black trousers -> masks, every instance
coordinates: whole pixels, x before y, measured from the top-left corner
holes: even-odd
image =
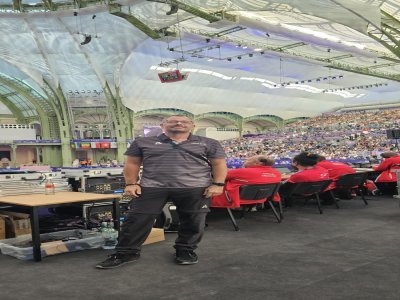
[[[156,218],[159,216],[166,202],[172,202],[176,205],[180,223],[178,231],[178,236],[175,242],[175,249],[192,250],[196,249],[198,244],[201,240],[204,232],[206,216],[209,211],[211,199],[203,196],[205,187],[195,188],[162,188],[142,187],[142,193],[139,197],[132,200],[130,210],[126,220],[122,225],[118,243],[115,250],[119,253],[128,253],[139,252],[143,243],[150,233]]]

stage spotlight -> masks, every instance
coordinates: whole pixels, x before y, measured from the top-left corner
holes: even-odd
[[[85,37],[84,41],[79,44],[81,45],[85,45],[91,42],[92,37],[90,36],[92,35],[85,35]]]

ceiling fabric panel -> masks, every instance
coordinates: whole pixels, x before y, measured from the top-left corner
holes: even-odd
[[[355,0],[333,0],[329,1],[323,0],[309,0],[305,1],[299,0],[286,0],[270,1],[256,0],[252,1],[242,0],[218,1],[201,1],[183,0],[182,2],[201,8],[205,8],[212,11],[223,10],[228,12],[237,11],[267,11],[304,13],[305,14],[319,17],[337,23],[342,24],[361,32],[366,32],[367,24],[371,23],[380,25],[380,15],[378,3],[373,4]],[[354,12],[360,15],[355,17]],[[223,1],[225,4],[221,5]]]
[[[84,9],[63,9],[38,13],[31,11],[0,15],[0,66],[2,73],[27,83],[43,95],[43,78],[55,88],[60,85],[72,107],[99,107],[107,105],[103,88],[107,81],[112,89],[119,86],[123,102],[134,111],[156,108],[178,108],[197,114],[218,111],[232,112],[245,117],[262,114],[269,114],[287,118],[310,116],[355,105],[372,105],[400,101],[400,58],[383,45],[366,34],[367,24],[379,25],[381,20],[380,9],[399,17],[400,0],[311,0],[307,1],[293,0],[270,1],[254,0],[183,0],[179,1],[205,13],[225,15],[225,19],[211,23],[181,8],[175,13],[169,13],[172,5],[162,1],[118,1],[121,11],[138,19],[159,35],[159,39],[153,40],[125,19],[109,14],[107,6],[90,4]],[[158,73],[177,70],[186,76],[186,80],[172,83],[160,83]],[[0,3],[12,4],[12,0],[0,0]]]

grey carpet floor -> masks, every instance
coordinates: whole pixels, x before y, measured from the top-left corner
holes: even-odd
[[[358,299],[367,300],[400,299],[400,209],[398,200],[387,197],[373,197],[366,207],[361,200],[340,201],[341,209],[336,209],[332,206],[326,206],[323,215],[318,214],[316,207],[311,203],[306,206],[297,206],[286,209],[284,222],[278,224],[270,211],[248,213],[244,219],[238,219],[241,231],[235,232],[224,210],[219,210],[210,214],[204,238],[198,250],[199,264],[190,266],[178,266],[173,263],[173,245],[175,234],[166,234],[166,241],[144,246],[141,260],[114,270],[98,270],[94,268],[96,263],[103,260],[110,251],[100,249],[88,250],[46,257],[42,262],[23,261],[0,254],[0,299],[57,299],[231,299],[306,299]]]

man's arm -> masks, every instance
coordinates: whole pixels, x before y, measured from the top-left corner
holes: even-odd
[[[222,183],[224,184],[227,173],[227,169],[226,160],[224,159],[210,159],[210,161],[212,168],[213,182]],[[223,188],[225,187],[221,186],[212,185],[205,189],[204,195],[208,198],[215,196],[217,196],[223,193]]]
[[[131,195],[135,197],[138,197],[141,193],[141,189],[140,185],[132,185],[136,183],[137,183],[139,176],[140,169],[142,162],[142,157],[128,156],[127,157],[124,168],[124,172],[125,182],[127,186],[125,188],[125,192],[127,195]]]
[[[132,184],[137,182],[138,180],[141,165],[142,161],[142,157],[127,156],[127,159],[125,163],[124,170],[125,183],[128,184]]]
[[[227,169],[226,160],[224,159],[210,159],[210,161],[212,168],[213,181],[216,182],[220,183],[224,183],[227,175]]]

